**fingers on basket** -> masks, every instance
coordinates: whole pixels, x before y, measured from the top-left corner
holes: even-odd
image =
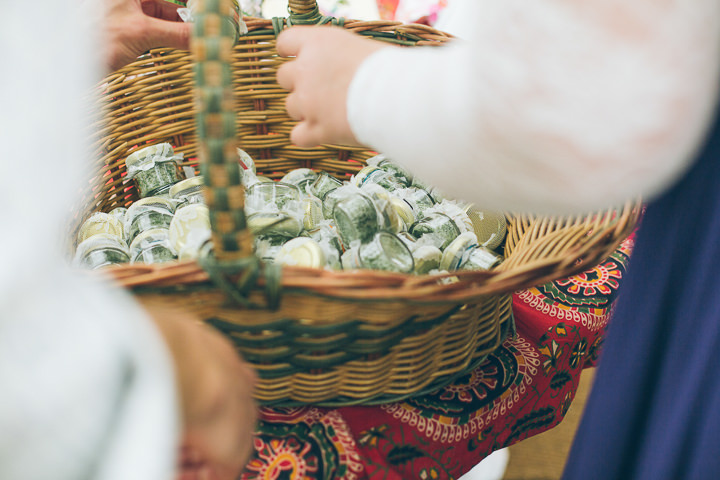
[[[297,74],[297,65],[295,61],[285,63],[278,68],[277,75],[277,81],[280,86],[285,89],[289,91],[293,91],[295,84],[295,78]]]
[[[151,44],[153,48],[161,46],[185,50],[189,49],[190,45],[191,29],[191,24],[187,23],[164,20],[156,18],[147,17],[146,22],[146,40]]]
[[[323,143],[324,137],[322,130],[319,125],[308,121],[303,121],[294,127],[291,133],[291,142],[296,145],[303,148],[308,148],[316,146],[321,143]]]
[[[279,55],[284,57],[297,56],[306,40],[312,35],[314,31],[313,27],[307,26],[295,26],[282,32],[278,37],[276,47]]]

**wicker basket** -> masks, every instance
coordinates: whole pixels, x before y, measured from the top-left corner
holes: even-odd
[[[276,405],[349,405],[394,401],[441,387],[476,365],[498,346],[512,323],[511,292],[585,270],[609,255],[634,226],[639,212],[635,205],[582,218],[546,219],[518,216],[509,217],[505,262],[493,272],[458,272],[455,283],[438,282],[438,278],[373,271],[332,271],[260,265],[251,252],[252,237],[245,225],[242,189],[227,173],[238,165],[233,151],[238,143],[256,159],[258,171],[277,179],[293,168],[306,167],[327,171],[343,179],[358,171],[373,153],[363,149],[326,145],[305,150],[288,143],[293,123],[284,109],[286,92],[276,84],[275,73],[282,62],[275,50],[276,35],[288,24],[333,23],[365,36],[404,45],[440,45],[451,37],[424,25],[403,25],[396,22],[338,20],[319,16],[315,0],[291,0],[289,19],[245,19],[248,29],[233,49],[226,35],[216,14],[223,0],[207,0],[195,28],[194,51],[198,63],[198,112],[196,108],[192,57],[186,52],[165,49],[152,51],[107,78],[102,87],[103,105],[95,146],[98,162],[77,221],[93,212],[128,205],[137,198],[136,188],[125,177],[125,156],[150,143],[169,142],[186,157],[184,164],[205,173],[217,260],[112,267],[104,271],[142,298],[170,303],[196,313],[227,334],[247,360],[256,367],[260,379],[256,397],[262,403]],[[231,83],[224,86],[222,73],[231,72]],[[196,115],[203,128],[196,130]],[[207,132],[201,140],[195,131]]]

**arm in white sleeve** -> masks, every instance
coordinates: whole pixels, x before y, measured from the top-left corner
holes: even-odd
[[[29,480],[90,478],[98,480],[170,480],[174,476],[179,420],[172,365],[162,339],[142,310],[120,292],[89,278],[82,278],[58,265],[46,264],[36,270],[28,264],[30,276],[19,276],[16,286],[5,286],[0,324],[0,478]]]
[[[88,18],[78,11],[74,2],[37,1],[30,8],[23,2],[5,2],[0,20],[0,142],[3,146],[0,165],[4,180],[0,193],[0,479],[45,480],[71,480],[91,478],[101,480],[161,480],[173,477],[179,427],[178,407],[171,358],[158,332],[142,310],[125,294],[101,283],[99,278],[71,271],[60,251],[70,222],[62,222],[68,215],[85,169],[89,166],[83,145],[87,142],[87,120],[83,101],[96,79],[93,59],[98,47],[91,32],[84,30]]]
[[[356,139],[382,152],[447,193],[491,209],[555,213],[580,212],[615,205],[641,194],[648,199],[662,191],[687,168],[713,110],[718,81],[720,5],[716,0],[637,1],[601,0],[567,1],[469,0],[455,7],[451,32],[457,31],[466,39],[441,48],[381,49],[364,61],[352,81],[348,97],[348,118]]]

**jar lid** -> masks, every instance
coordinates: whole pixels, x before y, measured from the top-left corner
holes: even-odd
[[[422,275],[429,273],[431,271],[439,268],[443,253],[439,248],[431,245],[425,245],[417,248],[412,252],[415,262],[414,272],[417,274]]]
[[[168,237],[170,244],[176,252],[180,252],[184,249],[190,247],[194,247],[198,248],[211,237],[211,227],[208,207],[202,204],[189,204],[179,209],[175,214],[168,228]]]
[[[309,181],[312,182],[318,177],[317,173],[311,169],[307,168],[297,168],[290,171],[284,176],[282,177],[281,182],[296,185]]]
[[[507,230],[507,224],[505,215],[498,212],[482,211],[470,204],[465,210],[473,225],[473,229],[477,237],[479,245],[491,249],[495,249],[499,247],[505,238]]]
[[[415,223],[416,219],[415,213],[410,205],[404,200],[400,198],[394,197],[390,201],[392,206],[395,210],[400,219],[405,223],[406,227],[408,227]]]
[[[169,191],[170,198],[176,198],[181,195],[192,193],[198,190],[204,186],[203,176],[201,175],[182,180],[172,186]]]
[[[97,212],[93,214],[83,223],[78,232],[78,243],[82,243],[89,238],[95,235],[102,234],[110,234],[122,239],[124,234],[124,230],[122,222],[113,215],[101,212]]]
[[[322,268],[326,263],[326,257],[324,252],[320,245],[312,238],[304,237],[300,237],[287,241],[281,248],[275,260],[278,263],[290,266],[300,266],[314,268]]]
[[[125,161],[128,171],[132,168],[138,168],[151,161],[157,161],[164,158],[167,161],[173,160],[174,150],[172,146],[168,143],[162,143],[143,148],[134,152],[127,157]]]
[[[462,264],[466,261],[473,249],[477,248],[477,238],[473,232],[463,232],[454,241],[447,246],[442,255],[442,258],[440,262],[440,269],[450,271],[454,271],[460,268]]]
[[[323,203],[316,197],[308,195],[302,200],[304,209],[303,225],[306,230],[311,230],[318,226],[324,219],[323,210],[322,211]]]
[[[362,168],[353,178],[353,184],[359,187],[363,185],[373,173],[378,172],[383,172],[383,170],[377,166],[369,165]]]

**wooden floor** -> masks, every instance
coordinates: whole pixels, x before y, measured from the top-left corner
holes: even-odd
[[[504,480],[559,480],[576,430],[590,390],[594,373],[593,369],[588,369],[582,374],[579,387],[574,400],[564,420],[556,427],[544,433],[528,439],[510,447],[510,457]]]

